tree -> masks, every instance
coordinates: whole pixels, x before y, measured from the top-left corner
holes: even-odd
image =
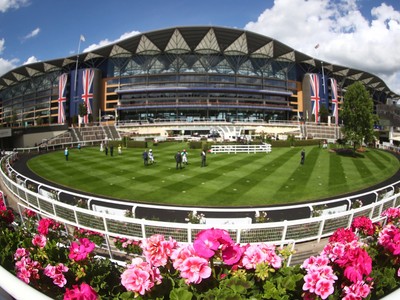
[[[84,117],[86,114],[87,116],[88,111],[86,105],[84,103],[80,103],[82,104],[79,104],[78,108],[78,112],[79,116]]]
[[[354,149],[358,146],[362,144],[363,140],[370,141],[373,136],[373,126],[375,118],[373,114],[373,101],[369,93],[361,82],[356,82],[347,87],[347,90],[344,96],[344,100],[341,115],[344,127],[343,125],[342,131],[346,138],[353,143]]]
[[[321,105],[320,107],[319,114],[320,118],[320,122],[325,123],[327,123],[328,119],[329,112],[326,106],[325,105]]]

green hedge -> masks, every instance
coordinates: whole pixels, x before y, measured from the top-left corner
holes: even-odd
[[[212,144],[214,144],[213,142],[201,141],[192,141],[190,142],[189,143],[189,148],[192,149],[210,149]]]
[[[148,145],[147,141],[136,141],[130,140],[128,141],[126,146],[129,148],[147,148],[148,146]]]
[[[273,140],[267,143],[270,143],[272,147],[280,147],[303,146],[322,145],[323,141],[324,140],[314,139],[309,139],[307,140],[294,140],[293,145],[291,145],[291,141],[287,140],[288,141],[278,140]]]

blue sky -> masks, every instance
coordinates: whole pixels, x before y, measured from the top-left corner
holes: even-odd
[[[88,51],[95,48],[138,33],[176,26],[209,25],[233,27],[257,32],[278,40],[298,50],[325,61],[364,70],[375,74],[384,80],[391,90],[400,94],[400,0],[274,0],[203,0],[199,1],[171,0],[138,1],[130,0],[0,0],[0,75],[22,64],[48,60],[77,54],[79,40],[81,33],[86,39],[81,44],[81,51]],[[316,50],[316,43],[321,46]]]

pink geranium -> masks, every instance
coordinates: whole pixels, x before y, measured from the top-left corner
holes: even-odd
[[[267,257],[266,253],[262,251],[262,249],[256,245],[251,245],[243,252],[242,263],[243,267],[247,269],[256,269],[257,264],[258,264],[262,263],[266,261]]]
[[[78,240],[80,241],[78,242],[72,242],[70,248],[69,258],[76,261],[80,261],[86,259],[90,253],[94,250],[95,246],[95,244],[88,239],[87,238],[83,238]]]
[[[273,268],[277,269],[281,268],[282,264],[282,259],[276,253],[276,249],[275,245],[267,244],[260,244],[259,246],[262,252],[263,251],[266,255],[266,262],[268,262]]]
[[[388,222],[391,223],[399,220],[400,218],[400,208],[388,208],[381,214],[382,216],[387,217]]]
[[[193,245],[184,245],[174,249],[170,257],[173,263],[173,267],[178,270],[179,270],[183,267],[183,263],[187,258],[197,256],[196,252],[193,247]]]
[[[68,282],[63,274],[63,273],[67,272],[69,269],[61,263],[60,262],[57,266],[47,265],[45,269],[44,270],[44,274],[52,279],[54,284],[60,287],[62,287]]]
[[[25,209],[23,212],[23,215],[28,218],[31,218],[36,217],[37,214],[35,214],[37,213],[29,209]]]
[[[316,283],[315,294],[319,295],[322,299],[325,299],[334,292],[333,282],[329,280],[325,279],[321,279]]]
[[[141,295],[143,295],[148,291],[156,284],[160,284],[162,279],[158,269],[152,266],[147,262],[143,261],[140,257],[132,260],[132,264],[129,264],[127,269],[122,273],[121,278],[121,283],[128,291],[132,291]]]
[[[29,255],[29,251],[27,249],[23,248],[17,248],[17,249],[14,255],[14,260],[19,260],[23,257],[28,257]]]
[[[143,239],[141,246],[143,250],[143,254],[148,262],[157,267],[161,266],[165,266],[167,262],[169,257],[172,253],[172,251],[177,247],[177,242],[171,238],[169,240],[165,240],[164,235],[156,234],[147,239]]]
[[[323,255],[316,257],[311,257],[303,262],[302,266],[307,272],[304,278],[303,290],[312,293],[314,293],[319,296],[323,299],[325,299],[334,292],[334,284],[338,277],[334,273],[332,267],[328,265],[329,263],[329,259]]]
[[[359,230],[357,231],[364,235],[373,235],[375,231],[375,227],[372,222],[368,217],[365,216],[355,217],[351,225],[352,232],[353,231]]]
[[[197,234],[196,239],[193,244],[194,248],[199,256],[206,258],[210,258],[214,256],[216,251],[224,246],[228,246],[234,243],[230,236],[228,232],[225,230],[211,228],[211,229],[202,230]]]
[[[49,232],[49,230],[57,230],[60,226],[60,224],[51,219],[44,218],[39,220],[38,228],[37,229],[39,233],[46,236]]]
[[[357,237],[353,231],[349,228],[338,228],[329,239],[330,244],[331,243],[338,242],[343,243],[347,243],[352,241],[357,240]]]
[[[39,247],[40,248],[44,248],[46,244],[47,240],[45,235],[40,234],[36,234],[33,238],[32,240],[32,244],[35,246]]]
[[[227,265],[232,265],[238,262],[241,258],[244,251],[244,248],[239,245],[232,244],[227,246],[222,249],[222,256],[223,262]]]
[[[64,300],[94,300],[98,299],[98,296],[91,286],[85,283],[83,283],[79,286],[75,285],[73,285],[72,289],[67,288],[65,293],[64,296]]]
[[[392,224],[388,224],[388,225],[384,227],[380,233],[379,232],[378,243],[381,245],[391,253],[394,255],[399,255],[400,253],[400,232],[399,228],[398,228]]]
[[[366,298],[369,295],[371,290],[371,286],[363,281],[357,281],[359,282],[354,283],[349,286],[345,286],[343,289],[345,296],[343,299],[354,299],[352,298],[353,296],[355,300],[356,299]]]
[[[211,273],[211,269],[208,264],[207,260],[201,257],[189,257],[183,261],[183,264],[181,268],[180,267],[181,273],[181,277],[185,279],[186,283],[193,283],[197,284],[201,282],[202,280],[210,277]]]
[[[16,269],[16,274],[18,278],[29,284],[32,279],[37,280],[41,277],[39,275],[39,271],[41,268],[40,262],[32,260],[30,257],[25,256],[20,259],[22,260],[17,261],[15,265]]]

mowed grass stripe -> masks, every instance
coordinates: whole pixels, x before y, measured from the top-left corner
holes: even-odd
[[[346,175],[342,164],[342,160],[340,155],[329,155],[329,177],[328,185],[330,189],[335,190],[335,188],[346,189],[348,188],[347,184]]]
[[[243,197],[248,199],[255,203],[255,205],[261,205],[265,203],[264,197],[270,197],[278,191],[281,184],[279,178],[286,177],[288,172],[286,171],[291,169],[292,161],[299,150],[294,148],[285,148],[273,154],[279,153],[281,155],[275,157],[272,155],[267,157],[266,163],[259,163],[256,169],[245,178],[245,180],[239,180],[231,185],[234,192],[236,187],[240,187],[244,193]],[[257,178],[258,184],[256,180],[253,178]],[[273,204],[275,201],[271,200]]]
[[[244,206],[292,203],[345,193],[382,181],[396,172],[399,166],[397,158],[385,152],[373,150],[360,158],[341,156],[316,147],[305,147],[306,153],[305,165],[300,165],[300,148],[274,148],[271,153],[212,154],[207,155],[207,167],[200,168],[200,150],[190,150],[185,143],[163,143],[153,149],[157,163],[147,167],[143,166],[142,153],[144,149],[123,149],[123,155],[119,157],[115,150],[113,158],[100,152],[98,147],[84,148],[80,153],[75,149],[70,149],[70,160],[66,162],[62,151],[49,153],[28,161],[31,169],[49,180],[94,194],[129,200],[170,204],[213,206]],[[181,170],[176,170],[174,158],[176,151],[186,148],[189,153],[189,165]],[[361,164],[355,165],[354,160],[361,160]],[[363,177],[359,174],[363,170]]]
[[[277,199],[276,202],[286,202],[290,201],[290,195],[295,194],[301,195],[305,193],[307,183],[309,180],[311,175],[314,170],[318,156],[320,152],[318,148],[311,148],[312,151],[306,152],[305,161],[304,165],[300,165],[300,155],[301,149],[296,149],[298,154],[295,162],[293,156],[292,160],[291,167],[287,169],[287,173],[286,180],[280,185],[279,190],[275,193],[274,198]]]

